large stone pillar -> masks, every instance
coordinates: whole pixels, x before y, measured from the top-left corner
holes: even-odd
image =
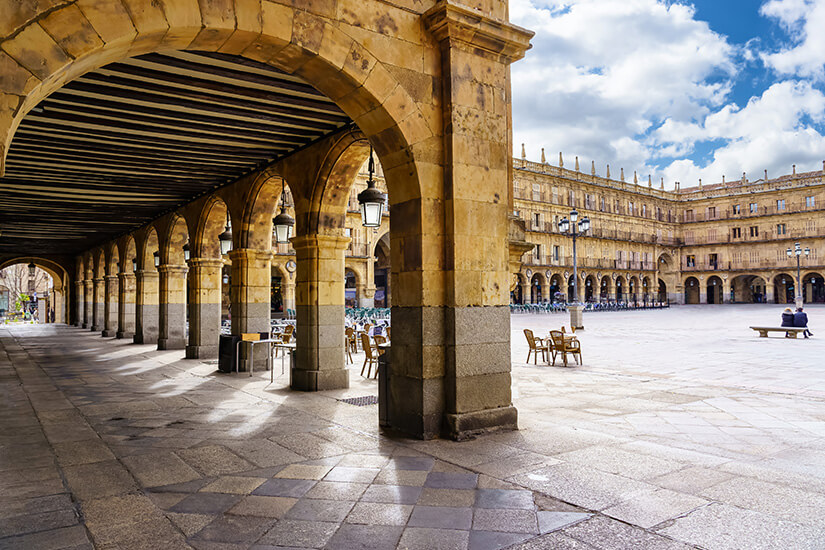
[[[517,428],[517,410],[512,406],[511,379],[509,289],[509,166],[513,152],[508,149],[508,98],[507,64],[522,55],[533,34],[459,4],[440,2],[424,14],[424,23],[440,45],[443,137],[443,186],[422,185],[423,199],[392,199],[393,339],[391,348],[388,413],[390,426],[425,439],[442,434],[459,439],[490,430]],[[390,181],[392,166],[384,167]],[[434,187],[441,189],[430,196]]]
[[[296,288],[294,283],[290,282],[286,282],[286,280],[282,279],[283,305],[285,314],[287,309],[295,310],[296,306],[295,295]]]
[[[158,267],[159,277],[159,323],[158,350],[182,349],[186,348],[186,312],[187,304],[186,281],[187,267],[183,265],[172,265],[166,264]]]
[[[83,281],[75,281],[75,321],[74,325],[78,327],[84,327],[85,304],[84,302],[85,286]]]
[[[155,268],[148,270],[140,270],[136,272],[136,298],[135,333],[133,337],[134,344],[156,344],[158,340],[158,322],[159,318],[158,295],[158,272]]]
[[[135,289],[136,283],[134,273],[123,272],[118,274],[118,294],[119,292],[117,319],[117,327],[116,338],[133,338],[135,333]]]
[[[189,269],[188,276],[190,293],[188,302],[189,312],[189,327],[188,344],[186,348],[186,358],[194,359],[217,358],[221,320],[221,271],[223,263],[220,259],[193,258],[188,261]]]
[[[118,324],[118,316],[119,284],[117,275],[107,275],[105,278],[105,299],[104,326],[103,337],[115,337],[117,332]]]
[[[723,279],[722,294],[722,303],[727,304],[731,303],[730,294],[731,286],[727,279]]]
[[[105,279],[101,277],[93,279],[93,306],[91,331],[96,332],[102,332],[104,328],[105,306]]]
[[[766,281],[765,290],[765,303],[775,303],[775,286],[772,280]],[[806,290],[806,298],[812,294],[807,293],[807,288]]]
[[[91,278],[84,280],[84,305],[83,328],[91,328],[93,321],[94,297],[94,284]]]
[[[345,250],[350,239],[346,237],[323,235],[304,235],[292,239],[297,258],[296,297],[296,363],[292,372],[292,389],[314,391],[349,387],[349,378],[344,359],[344,324],[345,282],[343,277],[345,262]]]
[[[270,295],[272,251],[249,249],[233,249],[228,254],[232,262],[231,271],[231,286],[230,291],[232,334],[239,336],[244,333],[271,332],[271,299]],[[249,370],[247,350],[244,345],[241,355],[240,370]],[[256,369],[263,368],[267,357],[264,353],[256,353]]]

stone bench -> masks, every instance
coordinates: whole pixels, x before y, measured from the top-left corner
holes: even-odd
[[[768,337],[768,332],[779,332],[786,333],[786,337],[791,338],[797,338],[797,333],[803,332],[808,329],[805,327],[763,327],[751,326],[750,328],[754,330],[759,332],[759,337]]]

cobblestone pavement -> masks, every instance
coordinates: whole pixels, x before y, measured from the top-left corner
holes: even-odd
[[[758,339],[746,325],[778,318],[778,308],[735,306],[589,314],[581,335],[585,365],[578,367],[526,366],[525,326],[541,334],[568,321],[565,315],[516,315],[512,317],[515,403],[520,413],[520,430],[464,442],[395,440],[377,433],[377,406],[352,406],[338,399],[376,394],[376,382],[361,380],[357,355],[350,389],[316,394],[289,392],[276,358],[276,384],[269,385],[269,373],[221,375],[212,364],[180,359],[182,353],[108,339],[76,328],[27,326],[0,330],[0,548],[195,548],[199,549],[360,548],[686,549],[825,548],[825,340]],[[813,332],[825,310],[810,310]]]

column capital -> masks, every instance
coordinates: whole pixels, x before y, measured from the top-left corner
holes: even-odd
[[[116,276],[120,279],[124,279],[135,278],[135,275],[136,276],[134,272],[119,272]]]
[[[495,19],[461,4],[454,0],[442,0],[422,15],[424,25],[442,45],[443,49],[455,47],[496,59],[500,62],[509,64],[522,58],[531,47],[530,40],[536,33],[501,20]]]
[[[164,264],[157,267],[158,274],[168,273],[166,274],[185,274],[188,270],[188,266],[184,265],[168,264]]]
[[[203,268],[214,268],[218,269],[223,267],[223,260],[219,258],[191,258],[187,263],[190,268],[194,268],[198,267]]]
[[[147,270],[143,269],[145,270],[139,270],[135,271],[135,276],[140,276],[144,278],[158,277],[159,273],[157,269],[151,269]]]
[[[118,280],[119,277],[118,274],[114,274],[112,275],[108,275],[104,276],[104,280],[109,281],[113,281]]]
[[[105,282],[105,278],[103,277],[96,277],[98,278],[94,278],[92,282],[95,284],[102,284]]]
[[[248,249],[241,248],[239,249],[232,249],[228,254],[230,260],[234,261],[238,260],[242,261],[271,260],[274,254],[272,250]]]
[[[293,237],[290,241],[296,251],[311,249],[337,249],[342,250],[346,249],[352,238],[335,235],[311,234]]]

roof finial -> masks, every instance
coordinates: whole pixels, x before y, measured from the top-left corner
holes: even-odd
[[[702,187],[702,180],[703,179],[699,178],[699,189],[703,188]]]
[[[746,176],[746,172],[743,172],[742,177],[742,181],[743,183],[747,183],[747,181],[748,181]]]
[[[648,187],[651,188],[652,188],[652,179],[650,174],[649,173],[648,182]]]
[[[521,145],[521,156],[522,160],[526,160],[526,154],[525,145],[523,142]]]
[[[620,178],[623,183],[625,180],[624,171],[623,173],[623,168],[624,167],[620,168]]]
[[[563,168],[564,164],[563,161],[562,152],[559,152],[559,167],[562,168]]]
[[[541,148],[541,162],[542,164],[546,164],[545,149],[543,148]]]
[[[823,172],[825,172],[825,160],[823,160]]]
[[[724,186],[725,182],[725,175],[722,175],[722,183]]]
[[[578,172],[580,171],[578,156],[575,156],[575,171]]]
[[[793,175],[796,175],[796,166],[797,165],[793,164]]]
[[[607,164],[606,171],[606,178],[609,179],[610,179],[610,169],[609,164]]]
[[[663,189],[664,189],[664,179],[665,178],[661,177],[661,181],[660,188]]]
[[[595,162],[593,159],[591,162],[591,175],[594,176],[596,175]],[[823,161],[823,171],[825,171],[825,161]]]
[[[637,184],[638,184],[637,172],[634,169],[634,183]]]
[[[766,168],[764,171],[764,180],[767,181],[768,179],[768,172]],[[823,161],[823,171],[825,171],[825,161]]]

